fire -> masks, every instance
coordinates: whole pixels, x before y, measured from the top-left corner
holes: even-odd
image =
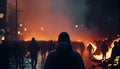
[[[106,54],[106,59],[109,59],[111,56],[113,46],[114,48],[114,43],[115,41],[119,41],[120,39],[120,38],[116,38],[118,39],[113,40],[112,44],[111,44],[107,53]],[[103,56],[102,52],[100,55],[93,55],[94,58],[98,60],[102,60],[102,54]]]
[[[99,55],[93,55],[94,58],[98,60],[102,60],[103,53],[102,55],[102,53]],[[109,49],[107,53],[106,54],[106,59],[109,59],[111,56],[112,49]]]
[[[114,46],[114,42],[117,41],[117,43],[120,39],[120,38],[116,38],[118,39],[115,39],[112,43],[110,47],[113,48]]]

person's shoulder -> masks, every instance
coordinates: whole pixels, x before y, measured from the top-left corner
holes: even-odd
[[[51,56],[56,54],[57,53],[56,49],[55,49],[51,51],[50,50],[49,55],[51,55]]]
[[[81,57],[81,55],[77,52],[73,50],[72,52],[72,56],[73,55],[77,57]]]

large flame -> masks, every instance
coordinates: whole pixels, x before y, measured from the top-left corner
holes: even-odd
[[[114,46],[114,42],[117,41],[119,41],[120,39],[120,38],[116,38],[118,39],[113,40],[110,46],[109,45],[109,49],[107,53],[106,54],[106,59],[109,59],[111,56],[112,50]],[[100,55],[93,55],[94,58],[98,60],[102,60],[102,54],[103,56],[102,52]]]

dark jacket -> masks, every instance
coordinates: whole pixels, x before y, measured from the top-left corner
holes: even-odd
[[[76,52],[72,50],[72,47],[70,43],[63,42],[59,43],[59,44],[58,48],[50,52],[46,60],[44,67],[44,69],[85,69],[83,61],[81,56]]]

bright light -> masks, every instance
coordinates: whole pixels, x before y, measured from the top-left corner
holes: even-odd
[[[75,25],[76,28],[78,28],[78,25]]]
[[[98,60],[102,60],[102,58],[103,54],[99,54],[101,55],[93,55],[94,58]]]
[[[2,13],[0,13],[0,18],[3,18],[4,16],[4,14]]]
[[[94,58],[98,60],[102,60],[103,53],[102,55],[102,53],[99,55],[93,55]],[[112,52],[110,48],[109,50],[106,54],[106,59],[109,59],[111,56],[111,52]]]
[[[19,31],[16,33],[19,35],[22,33]]]
[[[41,27],[41,31],[44,31],[44,29],[45,28]]]
[[[1,39],[1,40],[5,40],[5,36],[4,35]]]
[[[24,28],[24,31],[27,31],[27,28]]]
[[[22,24],[18,25],[21,27],[24,25]]]

